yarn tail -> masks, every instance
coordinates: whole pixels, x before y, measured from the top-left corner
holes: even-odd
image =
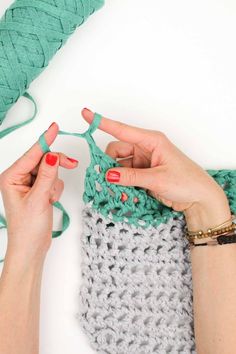
[[[1,131],[0,132],[0,139],[4,137],[14,131],[28,124],[35,119],[38,110],[37,109],[37,105],[35,101],[31,95],[28,93],[26,92],[22,95],[25,97],[30,100],[33,104],[34,108],[34,112],[32,117],[22,122],[9,127]]]

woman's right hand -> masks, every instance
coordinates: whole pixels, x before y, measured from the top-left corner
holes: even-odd
[[[163,132],[138,128],[107,118],[102,118],[99,128],[115,137],[119,141],[114,141],[108,144],[106,153],[114,159],[123,159],[118,161],[123,166],[118,168],[113,168],[107,171],[106,176],[108,182],[126,186],[135,186],[147,189],[150,194],[158,199],[165,205],[172,208],[176,211],[180,211],[184,212],[188,225],[189,230],[202,229],[212,227],[229,219],[231,216],[229,205],[226,195],[220,185],[201,167],[182,152],[177,146],[173,144]],[[94,113],[85,108],[81,113],[87,122],[91,123],[93,119]]]

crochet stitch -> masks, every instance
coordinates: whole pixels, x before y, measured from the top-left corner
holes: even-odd
[[[83,219],[83,229],[81,234],[82,250],[82,282],[79,294],[79,309],[77,317],[89,340],[92,347],[97,353],[104,354],[196,354],[194,332],[192,278],[189,243],[184,236],[185,219],[183,213],[174,211],[146,193],[143,189],[135,187],[127,187],[111,184],[105,178],[106,169],[120,165],[99,148],[94,141],[92,134],[98,128],[101,118],[100,114],[95,114],[94,120],[85,133],[71,133],[60,130],[59,134],[84,138],[88,142],[91,160],[86,170],[85,187],[83,195],[84,205],[82,213]],[[230,170],[206,170],[224,190],[228,198],[232,214],[235,214],[235,170]],[[50,151],[43,133],[38,140],[43,152]]]
[[[82,256],[82,272],[83,282],[81,288],[78,318],[89,339],[91,346],[100,354],[149,354],[153,353],[190,354],[196,354],[194,335],[194,329],[192,303],[192,286],[190,252],[187,241],[183,236],[183,228],[185,224],[183,217],[174,217],[156,227],[151,226],[145,229],[119,221],[111,222],[99,212],[86,205],[83,211]]]
[[[174,211],[149,195],[142,188],[132,187],[127,187],[111,184],[105,179],[105,174],[108,169],[120,164],[101,151],[90,135],[89,143],[91,160],[86,172],[84,198],[82,242],[82,284],[79,295],[80,304],[77,316],[92,346],[100,354],[162,354],[166,353],[177,354],[196,354],[194,334],[192,277],[189,243],[184,236],[185,219],[183,213]],[[228,197],[232,213],[235,213],[235,171],[229,170],[206,170],[221,185]],[[121,198],[125,194],[127,198]]]

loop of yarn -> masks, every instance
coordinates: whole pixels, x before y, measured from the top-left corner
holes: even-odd
[[[25,97],[33,103],[34,108],[34,112],[32,117],[22,122],[9,127],[1,131],[0,132],[0,139],[17,129],[21,127],[30,123],[36,117],[37,111],[37,107],[36,103],[31,95],[27,92],[26,92],[22,95]]]
[[[59,134],[68,135],[73,135],[79,137],[85,138],[89,146],[90,154],[90,163],[86,170],[86,174],[84,188],[83,199],[85,203],[90,203],[93,209],[97,210],[104,216],[116,222],[120,221],[124,221],[130,224],[144,228],[151,226],[155,227],[162,223],[167,223],[170,218],[183,216],[183,212],[177,212],[170,207],[166,206],[150,195],[143,189],[138,187],[128,187],[110,183],[105,178],[106,171],[111,168],[121,166],[118,162],[102,151],[97,145],[92,136],[93,132],[98,128],[102,117],[99,113],[95,113],[93,121],[88,130],[84,133],[71,133],[59,130]],[[224,169],[217,170],[215,169],[209,169],[205,171],[213,177],[218,184],[222,187],[229,201],[232,214],[236,214],[236,170]]]
[[[76,133],[59,130],[58,135],[69,135],[86,139],[89,146],[91,160],[89,165],[86,170],[83,198],[84,202],[112,221],[116,222],[123,221],[135,226],[143,228],[156,227],[161,223],[166,224],[172,218],[178,218],[184,214],[182,212],[178,212],[166,206],[150,195],[143,189],[138,187],[130,187],[113,184],[108,182],[105,177],[106,171],[111,168],[121,166],[118,162],[102,151],[96,144],[92,136],[93,132],[98,128],[102,117],[99,113],[95,113],[93,121],[88,130],[83,133]],[[224,169],[216,170],[215,168],[206,170],[222,188],[227,196],[232,214],[236,214],[236,170]],[[61,204],[58,201],[55,206],[62,210],[63,214],[63,224],[62,231],[55,231],[54,237],[61,235],[69,225],[69,216]],[[51,150],[46,142],[44,132],[39,138],[39,143],[43,152],[45,153]],[[7,226],[4,218],[0,216],[0,228]]]
[[[0,85],[0,125],[2,124],[7,112],[11,107],[21,96],[25,94],[30,84],[48,65],[50,60],[55,54],[64,44],[77,27],[84,23],[86,19],[104,4],[104,0],[16,0],[6,11],[0,22],[0,74],[1,78]],[[37,115],[35,110],[34,116],[23,123],[10,128],[1,135],[0,138],[23,125],[28,123]]]
[[[155,227],[162,223],[167,223],[170,218],[179,217],[184,213],[173,210],[171,207],[166,206],[150,195],[143,189],[138,187],[128,187],[110,183],[106,181],[105,174],[108,169],[117,167],[121,165],[103,152],[96,144],[90,151],[91,157],[91,163],[87,169],[85,181],[85,188],[83,196],[84,203],[91,203],[92,208],[99,211],[102,215],[116,222],[123,221],[136,226],[140,226],[144,228],[151,226]],[[205,171],[213,177],[218,184],[222,187],[228,199],[230,208],[232,213],[236,215],[236,170],[224,169],[209,169]]]
[[[92,136],[92,133],[96,130],[100,123],[102,116],[96,113],[95,113],[93,121],[89,127],[88,130],[83,133],[76,133],[59,130],[58,135],[69,135],[78,137],[85,138],[89,145],[92,151],[93,151],[93,149],[96,145],[94,140]],[[70,219],[69,215],[63,206],[59,201],[53,203],[53,206],[60,210],[62,213],[62,230],[52,231],[52,238],[55,238],[61,236],[66,230],[69,226],[70,224]],[[51,151],[49,146],[46,141],[45,137],[45,133],[41,134],[38,140],[40,146],[42,151],[44,154]],[[0,229],[7,229],[7,223],[5,218],[0,214]],[[0,263],[4,262],[4,259],[0,259]]]

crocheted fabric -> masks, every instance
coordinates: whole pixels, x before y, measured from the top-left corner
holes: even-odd
[[[186,225],[183,213],[177,212],[164,205],[149,195],[141,188],[117,186],[106,181],[105,176],[106,170],[119,164],[99,149],[91,135],[87,135],[91,156],[91,163],[87,169],[85,181],[82,242],[82,276],[83,280],[80,292],[80,304],[77,316],[92,346],[100,354],[162,354],[166,353],[177,354],[196,354],[194,334],[192,278],[189,243],[183,235],[183,230]],[[208,170],[207,172],[221,185],[228,197],[232,213],[235,213],[235,170]],[[97,122],[92,122],[97,126],[99,122],[99,116]]]
[[[167,223],[163,223],[156,227],[142,228],[122,222],[112,222],[87,204],[83,211],[83,229],[82,240],[83,260],[82,269],[83,283],[80,294],[80,321],[89,339],[92,346],[98,353],[108,354],[134,354],[169,353],[173,354],[196,353],[195,346],[193,324],[191,267],[188,241],[183,238],[183,228],[185,223],[182,217],[170,218]]]
[[[97,146],[92,135],[100,123],[101,116],[96,113],[93,122],[85,133],[71,133],[59,130],[59,134],[85,138],[89,145],[91,160],[86,172],[85,180],[82,241],[82,283],[79,296],[80,300],[78,316],[80,323],[96,352],[103,354],[196,354],[194,334],[192,280],[190,253],[187,239],[182,235],[186,225],[183,213],[174,211],[149,195],[141,188],[120,186],[107,182],[105,175],[107,169],[120,165]],[[206,170],[224,190],[228,198],[232,214],[235,214],[236,197],[235,176],[236,171],[232,170]],[[58,237],[69,225],[69,217],[62,205],[58,201],[55,206],[63,212],[63,231],[53,231],[52,237]],[[43,133],[38,140],[44,153],[50,151]],[[6,228],[6,220],[0,214],[0,228]]]

